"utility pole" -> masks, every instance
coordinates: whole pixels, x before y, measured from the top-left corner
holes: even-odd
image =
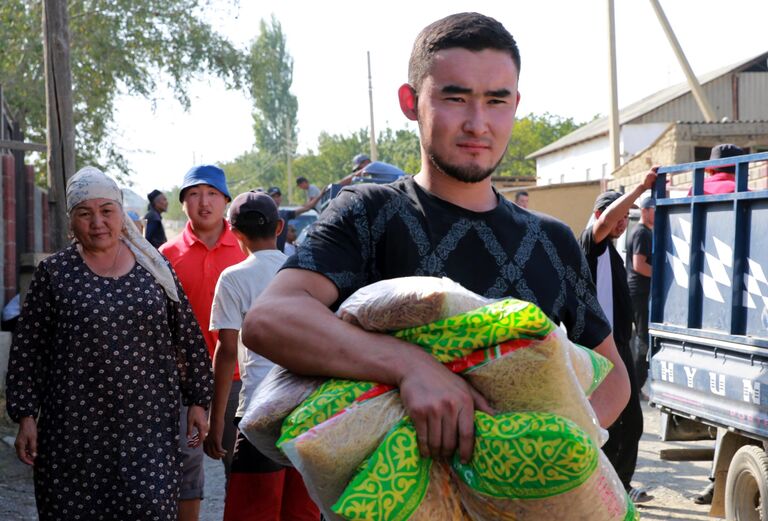
[[[52,227],[51,234],[52,248],[56,250],[63,248],[67,243],[66,204],[66,182],[74,174],[75,168],[71,70],[70,65],[67,3],[60,0],[43,0],[44,61],[45,71],[47,122],[47,156],[50,214]]]
[[[695,99],[704,117],[707,122],[716,122],[717,116],[685,56],[681,46],[658,0],[650,0],[652,6],[671,46],[686,77]]]
[[[290,119],[287,115],[285,120],[286,132],[286,150],[287,164],[286,173],[287,195],[287,202],[291,203],[293,200],[293,187],[294,183],[292,175],[292,143]]]
[[[367,51],[368,72],[369,92],[370,121],[370,155],[371,161],[377,161],[377,148],[375,136],[374,119],[372,79],[370,56],[370,51]]]
[[[616,50],[615,23],[614,0],[607,0],[608,6],[609,65],[610,87],[610,107],[608,119],[609,123],[610,163],[611,172],[615,171],[620,165],[620,153],[619,149],[620,127],[617,88],[617,69]]]

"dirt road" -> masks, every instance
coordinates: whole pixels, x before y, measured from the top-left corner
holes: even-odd
[[[691,498],[707,484],[709,462],[665,462],[658,459],[659,451],[664,448],[681,447],[692,447],[691,443],[666,443],[658,441],[658,412],[645,406],[645,433],[641,442],[638,466],[635,476],[635,486],[646,487],[655,498],[640,508],[641,520],[674,521],[717,521],[707,516],[708,507],[695,505]],[[7,521],[28,521],[37,519],[34,504],[34,497],[30,470],[16,459],[12,447],[5,442],[0,442],[0,519]],[[206,495],[201,514],[201,521],[221,521],[223,507],[223,471],[220,463],[206,458]],[[0,423],[0,439],[15,435],[9,425]],[[702,446],[711,446],[712,442],[702,443]]]

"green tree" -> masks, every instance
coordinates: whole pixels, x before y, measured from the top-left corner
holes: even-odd
[[[421,167],[420,144],[419,137],[415,132],[406,129],[394,130],[387,128],[379,134],[377,141],[377,149],[380,160],[390,163],[400,168],[406,172],[412,174],[418,173]]]
[[[366,152],[369,146],[368,130],[364,128],[347,135],[335,135],[323,133],[319,136],[316,150],[310,150],[296,157],[293,162],[292,172],[295,178],[303,176],[307,178],[314,184],[321,187],[338,181],[350,173],[352,156],[362,152]],[[244,153],[232,161],[221,165],[227,174],[231,191],[237,193],[259,187],[279,186],[284,194],[287,194],[286,165],[284,160],[269,153],[257,150]],[[393,164],[409,173],[416,173],[420,167],[419,144],[418,137],[413,131],[385,129],[378,136],[378,144],[379,160]]]
[[[250,69],[251,95],[254,101],[255,111],[253,115],[254,121],[255,144],[258,151],[279,155],[293,154],[296,149],[296,134],[298,103],[296,98],[290,91],[293,75],[293,60],[286,47],[286,38],[278,21],[273,15],[270,24],[261,19],[259,36],[251,47],[249,61]]]
[[[330,183],[337,182],[351,172],[351,157],[368,149],[368,131],[364,128],[348,135],[332,135],[324,132],[320,134],[316,151],[311,150],[296,159],[293,167],[294,173],[297,177],[304,176],[317,186],[324,186]]]
[[[572,119],[546,113],[538,115],[532,113],[517,119],[508,148],[507,153],[496,171],[496,175],[523,177],[536,177],[536,164],[534,159],[526,159],[526,156],[568,134],[582,125]]]
[[[196,73],[211,73],[224,79],[228,87],[239,87],[246,56],[205,21],[205,6],[198,0],[68,0],[77,165],[87,162],[106,167],[115,167],[126,174],[131,170],[113,140],[114,101],[120,92],[150,97],[161,82],[167,84],[183,107],[189,108],[188,85]],[[28,139],[45,142],[46,124],[42,26],[42,3],[38,0],[4,0],[0,6],[0,77],[7,100]]]

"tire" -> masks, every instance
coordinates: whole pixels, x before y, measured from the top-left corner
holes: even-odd
[[[748,445],[740,448],[736,453],[730,463],[727,476],[725,490],[725,511],[727,521],[768,521],[768,455],[758,446]]]

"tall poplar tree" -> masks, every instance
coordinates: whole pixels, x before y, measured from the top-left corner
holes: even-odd
[[[296,97],[290,91],[293,79],[293,60],[286,47],[286,39],[279,21],[273,15],[270,22],[261,19],[259,36],[250,48],[250,69],[251,93],[254,104],[254,126],[255,144],[257,151],[277,156],[295,153],[296,148],[298,103]]]

